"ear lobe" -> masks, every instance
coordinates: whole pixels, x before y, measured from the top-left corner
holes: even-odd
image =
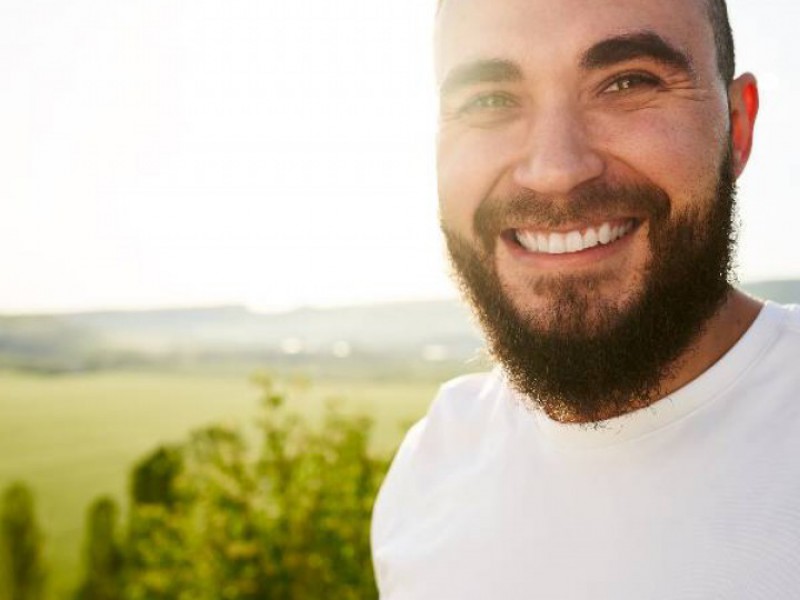
[[[730,118],[731,126],[731,140],[733,151],[734,170],[737,178],[742,173],[748,161],[752,147],[754,127],[759,108],[759,94],[756,79],[751,73],[745,73],[732,82],[729,88]]]

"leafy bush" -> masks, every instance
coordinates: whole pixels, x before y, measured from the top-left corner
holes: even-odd
[[[5,489],[0,507],[0,600],[38,600],[42,597],[45,574],[42,557],[42,535],[36,520],[33,495],[26,485],[16,482]]]
[[[369,521],[373,499],[389,462],[368,452],[371,422],[365,418],[346,416],[329,404],[319,426],[312,426],[289,408],[289,394],[267,378],[261,378],[264,411],[259,422],[260,448],[251,450],[238,430],[217,425],[194,433],[185,444],[157,449],[133,468],[131,484],[131,502],[125,540],[119,554],[114,543],[115,508],[106,501],[96,504],[89,517],[85,582],[79,600],[230,600],[335,598],[345,600],[376,597],[369,547]],[[117,579],[119,557],[124,557],[124,574]]]
[[[100,498],[91,505],[87,514],[86,543],[84,548],[85,580],[75,596],[76,600],[122,600],[122,582],[123,552],[117,530],[117,518],[118,510],[114,501],[109,498]]]

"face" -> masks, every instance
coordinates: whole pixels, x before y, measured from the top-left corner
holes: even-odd
[[[746,159],[740,146],[732,146],[727,88],[718,73],[712,30],[703,0],[560,0],[556,5],[548,0],[446,0],[437,23],[437,73],[441,94],[438,166],[441,221],[456,270],[484,325],[491,345],[518,386],[547,405],[548,412],[576,412],[595,421],[607,402],[619,403],[654,392],[668,369],[718,307],[727,290],[732,233],[733,181]]]

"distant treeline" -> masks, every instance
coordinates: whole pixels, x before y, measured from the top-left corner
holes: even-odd
[[[482,345],[480,336],[471,323],[465,307],[454,301],[399,303],[371,306],[324,309],[301,309],[281,314],[259,314],[240,307],[198,308],[18,316],[0,316],[0,367],[43,373],[56,373],[115,369],[192,368],[213,366],[250,372],[254,366],[268,364],[283,370],[299,369],[320,376],[336,373],[360,375],[365,372],[392,375],[414,375],[434,372],[443,362],[461,363],[473,356]]]
[[[239,306],[161,310],[94,312],[58,315],[0,316],[0,368],[52,373],[114,369],[201,368],[218,367],[246,372],[266,363],[285,372],[294,369],[320,377],[369,375],[432,377],[458,372],[465,361],[475,358],[483,344],[464,304],[456,301],[430,301],[320,309],[305,308],[280,314],[260,314]],[[785,303],[800,303],[800,279],[746,284],[743,288],[759,297]]]
[[[84,540],[82,580],[72,600],[240,600],[332,598],[359,600],[376,597],[369,547],[369,523],[372,504],[388,464],[388,457],[375,457],[368,452],[371,424],[368,419],[344,415],[331,404],[320,424],[312,426],[286,406],[290,392],[262,376],[263,412],[259,421],[260,448],[248,449],[240,432],[217,425],[196,432],[183,444],[157,448],[132,468],[126,519],[123,524],[117,502],[110,497],[98,498],[87,510]],[[0,500],[0,600],[41,600],[46,597],[47,569],[43,561],[43,536],[36,518],[33,493],[21,482],[7,487]]]

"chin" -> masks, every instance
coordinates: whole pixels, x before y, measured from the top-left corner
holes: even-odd
[[[597,275],[585,276],[547,276],[521,284],[503,282],[503,292],[508,303],[528,326],[530,332],[557,333],[589,337],[604,333],[618,325],[644,295],[643,278],[640,274],[630,282],[621,282],[615,277]]]

